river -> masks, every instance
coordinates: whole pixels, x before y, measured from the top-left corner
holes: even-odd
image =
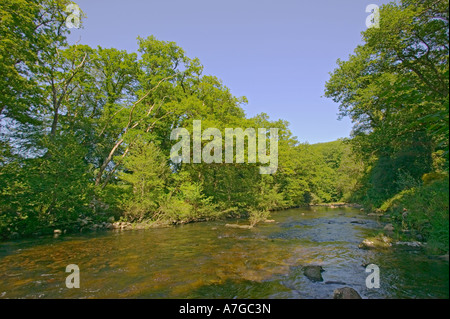
[[[422,249],[392,248],[384,250],[364,250],[358,248],[358,244],[373,231],[383,227],[374,219],[352,208],[313,207],[287,210],[271,213],[275,223],[261,224],[251,230],[223,227],[228,221],[219,221],[188,224],[169,228],[129,231],[104,231],[86,234],[65,235],[58,238],[43,238],[25,239],[0,243],[0,298],[332,298],[334,289],[346,286],[354,288],[364,298],[449,298],[449,262],[429,257]],[[376,264],[380,270],[380,288],[367,289],[365,265],[370,263]],[[68,275],[65,271],[68,264],[76,264],[80,270],[80,288],[68,289],[64,281]],[[313,282],[303,274],[302,265],[323,265],[323,282]]]

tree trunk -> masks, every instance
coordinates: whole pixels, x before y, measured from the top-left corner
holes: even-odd
[[[102,176],[104,171],[113,158],[114,154],[118,148],[123,142],[125,140],[121,139],[114,145],[108,156],[105,160],[101,166],[99,171],[97,175],[95,185],[98,186],[100,185]]]

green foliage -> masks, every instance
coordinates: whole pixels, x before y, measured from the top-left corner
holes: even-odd
[[[272,210],[351,198],[351,193],[360,188],[359,179],[363,169],[349,146],[341,141],[316,145],[299,144],[290,131],[288,121],[272,120],[264,113],[248,118],[243,109],[248,100],[244,97],[237,97],[216,77],[202,74],[203,67],[197,58],[189,58],[177,43],[158,40],[153,36],[138,39],[138,54],[112,48],[93,48],[86,45],[68,45],[66,41],[65,12],[66,0],[12,0],[1,2],[0,49],[0,123],[2,127],[0,141],[0,235],[5,238],[13,234],[49,233],[56,228],[75,231],[86,226],[81,221],[87,217],[94,221],[106,221],[110,215],[119,220],[135,223],[155,222],[167,225],[232,216],[248,216],[253,225],[265,219]],[[192,134],[192,122],[202,119],[202,126],[218,128],[224,137],[224,128],[278,128],[279,159],[277,172],[271,176],[259,175],[259,164],[248,163],[248,153],[243,163],[170,163],[169,156],[173,142],[169,139],[173,128],[185,128]]]
[[[133,145],[128,156],[123,160],[123,170],[118,176],[122,183],[128,186],[128,189],[124,195],[124,200],[123,208],[125,217],[132,221],[140,222],[145,218],[150,218],[157,209],[165,194],[165,183],[169,174],[169,169],[166,164],[165,158],[157,146],[150,142],[145,142],[138,139]]]
[[[380,209],[382,211],[389,212],[400,229],[412,230],[425,238],[428,242],[430,247],[440,252],[448,252],[449,248],[449,182],[447,178],[437,180],[429,184],[412,188],[401,192],[390,199],[384,202]]]
[[[71,2],[67,0],[9,0],[0,2],[0,114],[20,124],[26,124],[32,120],[37,109],[30,108],[30,105],[38,106],[42,101],[42,91],[38,84],[38,77],[43,72],[46,57],[56,55],[58,47],[65,45],[66,36],[68,31],[65,25],[66,14],[64,12],[65,7]]]
[[[448,175],[443,173],[433,172],[431,173],[425,174],[422,176],[422,180],[424,185],[428,185],[434,182],[435,181],[442,180],[448,178]]]
[[[257,223],[267,220],[270,215],[270,212],[266,210],[260,210],[250,209],[249,214],[249,218],[250,226],[254,227]]]
[[[180,172],[171,176],[170,186],[168,187],[169,193],[167,197],[161,202],[157,212],[156,218],[160,221],[167,221],[174,224],[191,222],[198,220],[209,220],[218,218],[224,213],[217,209],[217,205],[214,204],[211,198],[204,195],[203,188],[200,183],[193,182],[188,173],[186,172]]]
[[[420,184],[422,175],[437,169],[436,162],[443,170],[448,172],[448,110],[449,106],[448,53],[449,34],[448,29],[448,1],[430,1],[408,0],[385,5],[380,8],[380,28],[370,28],[363,32],[364,44],[357,47],[347,61],[338,60],[338,67],[331,75],[330,79],[326,84],[326,96],[340,104],[340,116],[349,116],[354,122],[352,145],[354,151],[367,166],[367,174],[363,181],[362,191],[359,195],[360,199],[370,206],[378,206],[384,201],[401,191]],[[435,157],[439,153],[440,161]]]
[[[357,158],[363,161],[365,168],[358,171],[365,174],[359,181],[360,186],[353,196],[367,206],[391,211],[399,226],[419,233],[430,241],[430,245],[441,251],[448,251],[448,185],[449,83],[449,18],[448,1],[414,0],[405,0],[382,5],[380,12],[380,28],[370,28],[363,33],[364,44],[357,47],[347,61],[338,60],[338,66],[327,83],[325,95],[339,104],[341,117],[349,116],[355,124],[351,144]],[[408,214],[403,214],[403,208],[408,208]]]
[[[325,202],[351,202],[355,199],[354,195],[361,187],[361,179],[364,173],[365,167],[364,163],[360,160],[358,160],[356,154],[353,153],[350,146],[347,141],[338,140],[333,142],[317,144],[311,146],[320,154],[319,159],[323,160],[324,164],[320,164],[315,175],[320,178],[316,182],[316,190],[314,197],[316,203]]]
[[[67,136],[51,140],[45,139],[42,144],[46,147],[47,151],[44,156],[37,158],[24,160],[20,163],[14,162],[0,168],[1,194],[0,206],[1,210],[1,232],[4,237],[13,232],[26,235],[37,232],[48,232],[55,228],[72,229],[74,221],[82,215],[89,215],[92,211],[89,206],[92,187],[90,183],[91,176],[89,167],[86,162],[84,157],[86,150],[75,142],[73,137]]]
[[[282,208],[285,207],[284,198],[284,194],[279,191],[279,185],[274,183],[274,179],[272,176],[262,175],[261,180],[256,189],[255,203],[256,208],[262,211],[267,211],[274,210],[278,208]]]

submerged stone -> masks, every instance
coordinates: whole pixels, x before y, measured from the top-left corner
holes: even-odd
[[[352,288],[348,287],[345,287],[334,290],[333,300],[334,299],[362,299],[362,298],[357,291]]]
[[[323,278],[321,274],[324,270],[321,266],[317,265],[307,265],[309,266],[304,266],[303,269],[304,275],[309,279],[314,282],[321,281],[323,281]]]

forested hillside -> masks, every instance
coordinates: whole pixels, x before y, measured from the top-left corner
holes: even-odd
[[[1,84],[0,233],[3,238],[11,236],[50,233],[56,228],[77,232],[89,220],[104,222],[112,217],[129,222],[165,225],[230,216],[249,216],[252,224],[266,218],[271,210],[350,198],[361,168],[350,155],[349,148],[341,142],[313,146],[298,143],[289,130],[287,121],[272,121],[264,113],[252,118],[245,117],[246,97],[234,97],[229,89],[216,77],[203,74],[203,67],[198,59],[189,57],[174,43],[159,40],[152,36],[138,39],[139,54],[116,49],[67,44],[64,8],[70,2],[63,0],[14,0],[1,3]],[[203,128],[214,127],[222,131],[226,128],[279,128],[279,160],[277,173],[270,175],[260,175],[257,164],[188,163],[172,164],[169,157],[173,143],[170,139],[172,129],[183,127],[192,132],[192,120],[201,120]]]

